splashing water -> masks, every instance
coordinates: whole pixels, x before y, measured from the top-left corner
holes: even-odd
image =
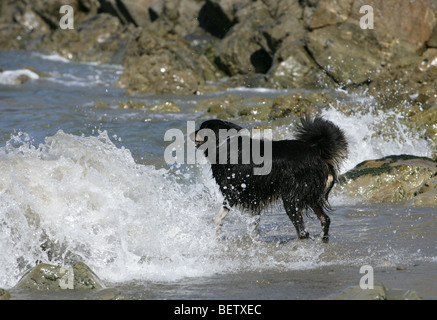
[[[251,218],[235,209],[230,219],[234,219],[224,227],[227,240],[220,239],[212,222],[222,198],[212,178],[207,164],[180,172],[136,164],[129,149],[115,147],[105,130],[94,137],[77,136],[59,131],[54,135],[46,138],[44,143],[34,147],[31,137],[21,132],[13,136],[0,151],[0,251],[9,253],[0,257],[0,286],[12,286],[27,269],[39,262],[66,264],[81,260],[86,263],[107,281],[126,281],[137,279],[169,281],[185,277],[202,276],[241,270],[286,269],[304,269],[335,262],[326,259],[326,248],[316,242],[302,243],[291,242],[279,245],[274,241],[259,241],[248,236],[247,228]],[[349,169],[362,160],[400,153],[429,154],[430,147],[427,142],[413,136],[392,114],[382,113],[378,116],[367,114],[346,116],[332,108],[325,111],[323,116],[343,127],[350,142],[350,157],[343,168]],[[385,140],[382,135],[374,135],[375,129],[390,118],[397,125],[397,138]],[[334,199],[334,206],[343,203],[341,199]],[[337,264],[345,258],[335,258]],[[291,227],[289,234],[295,235]]]
[[[409,128],[402,123],[403,116],[393,111],[371,111],[350,116],[347,116],[334,108],[329,108],[323,112],[323,116],[337,124],[345,131],[349,144],[349,157],[345,162],[343,168],[346,171],[351,169],[360,162],[371,159],[375,159],[390,155],[405,154],[413,154],[419,156],[431,157],[432,142],[425,140],[418,134],[413,134]],[[380,132],[386,127],[388,132]],[[385,136],[390,134],[390,137]]]
[[[86,263],[105,279],[112,281],[125,281],[131,279],[173,280],[188,276],[199,276],[242,269],[253,269],[269,267],[304,267],[317,261],[323,250],[311,245],[304,250],[291,245],[277,250],[275,244],[259,244],[253,239],[244,239],[239,235],[228,241],[218,240],[213,222],[220,196],[206,166],[198,182],[180,183],[181,177],[167,171],[150,166],[137,165],[127,149],[115,147],[105,132],[90,137],[76,136],[59,131],[53,136],[46,138],[45,143],[35,147],[26,134],[15,135],[0,151],[0,169],[3,173],[0,179],[0,250],[9,254],[0,256],[0,286],[13,286],[24,271],[39,261],[64,264],[79,260]],[[233,217],[244,224],[247,217],[236,212]],[[294,255],[286,254],[291,249]]]

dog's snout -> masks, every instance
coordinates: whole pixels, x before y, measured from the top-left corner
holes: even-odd
[[[189,136],[192,141],[199,143],[204,142],[204,138],[198,133],[198,131],[191,133]]]

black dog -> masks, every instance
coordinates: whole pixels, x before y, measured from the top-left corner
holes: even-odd
[[[302,213],[311,208],[321,222],[323,242],[328,242],[329,234],[330,219],[325,211],[331,210],[328,200],[328,195],[337,179],[339,165],[347,156],[348,145],[343,131],[330,121],[317,117],[313,119],[303,118],[297,128],[296,140],[271,141],[266,139],[253,139],[248,136],[241,134],[242,127],[226,121],[218,120],[210,120],[203,122],[200,128],[191,137],[196,143],[196,147],[202,150],[211,163],[212,173],[225,199],[223,206],[215,221],[219,226],[229,211],[229,207],[238,206],[251,211],[255,214],[259,214],[262,208],[272,202],[281,198],[287,214],[296,228],[298,239],[308,238],[309,234],[306,229],[302,217]],[[253,152],[255,146],[261,151],[260,156],[266,156],[269,150],[271,159],[267,159],[264,163],[260,163]],[[262,164],[266,169],[257,175],[253,173],[255,169],[261,169]],[[230,150],[224,158],[223,150]],[[227,131],[226,135],[220,134]]]

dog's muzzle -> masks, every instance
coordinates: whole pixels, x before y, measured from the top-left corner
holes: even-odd
[[[204,143],[205,141],[203,137],[197,131],[192,133],[189,136],[190,139],[195,142],[196,147],[198,147]]]

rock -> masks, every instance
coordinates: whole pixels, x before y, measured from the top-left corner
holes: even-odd
[[[73,290],[99,290],[105,287],[102,281],[97,276],[88,266],[81,262],[77,262],[72,266],[66,267],[62,267],[46,264],[40,264],[29,271],[23,276],[14,288],[22,289],[41,290],[64,290],[68,289]]]
[[[209,114],[214,115],[222,119],[233,119],[240,118],[247,121],[268,121],[271,108],[273,104],[273,100],[265,97],[252,97],[246,98],[239,96],[230,94],[223,97],[205,99],[198,102],[195,111],[202,110]]]
[[[357,24],[348,23],[330,26],[323,28],[314,30],[306,36],[306,40],[309,51],[319,65],[338,83],[343,85],[360,84],[373,79],[377,75],[377,71],[381,65],[381,57],[378,44],[372,32],[363,32]],[[366,42],[366,47],[361,45]]]
[[[70,60],[75,60],[88,62],[113,63],[119,63],[126,52],[128,44],[132,42],[136,35],[136,31],[133,26],[123,27],[117,18],[108,14],[99,14],[91,17],[84,20],[72,30],[68,29],[64,30],[58,28],[53,32],[45,36],[39,41],[28,47],[30,49],[57,51],[60,55]]]
[[[84,19],[87,17],[87,14],[83,11],[79,0],[52,0],[48,1],[32,1],[32,10],[41,17],[42,20],[49,25],[51,29],[59,29],[59,23],[62,16],[59,11],[63,5],[68,5],[72,7],[74,14],[74,21],[75,27]]]
[[[97,14],[98,10],[99,10],[101,5],[99,1],[100,0],[79,0],[80,7],[85,9],[84,10],[89,14],[93,15]]]
[[[238,117],[246,121],[264,121],[269,120],[270,113],[273,103],[272,99],[261,97],[251,97],[243,100],[241,107],[238,111]]]
[[[363,16],[359,10],[364,3],[372,6],[374,10],[374,21],[375,27],[374,31],[379,43],[384,46],[391,42],[397,42],[405,49],[411,45],[411,50],[407,50],[413,52],[421,48],[430,37],[436,21],[432,1],[430,0],[401,1],[393,0],[388,0],[384,1],[372,0],[365,1],[361,0],[355,0],[351,12],[351,18],[358,20]],[[397,50],[395,43],[392,49]],[[391,52],[396,55],[398,52]]]
[[[251,13],[251,18],[242,20],[231,28],[224,39],[217,43],[215,53],[215,61],[218,67],[228,75],[231,76],[239,74],[258,73],[265,73],[270,69],[272,62],[272,56],[258,42],[254,35],[254,31],[267,24],[273,24],[274,22],[271,17],[268,10],[262,2],[255,2],[250,5]]]
[[[435,201],[437,182],[435,177],[437,174],[437,162],[427,158],[419,157],[408,155],[400,155],[396,156],[390,156],[375,160],[369,160],[359,164],[353,169],[347,172],[339,177],[339,190],[343,195],[368,201],[379,202],[400,202],[410,200],[412,205],[437,205]]]
[[[426,182],[419,191],[420,193],[414,197],[411,201],[411,205],[418,206],[436,206],[437,202],[437,177],[434,177]]]
[[[14,10],[13,15],[14,20],[25,28],[28,33],[34,31],[40,33],[45,33],[49,32],[50,28],[49,24],[45,22],[44,17],[39,16],[34,10],[35,9],[28,5],[23,7],[19,6]],[[59,24],[59,19],[58,22]]]
[[[108,108],[108,104],[104,101],[96,101],[93,105],[93,107],[98,108]]]
[[[133,23],[133,19],[127,11],[124,5],[120,5],[120,2],[116,0],[99,0],[100,5],[99,12],[101,13],[108,14],[112,16],[117,17],[120,22],[125,25],[131,23],[129,22]]]
[[[11,296],[9,292],[7,290],[3,289],[0,288],[0,300],[9,300]]]
[[[422,300],[422,298],[417,292],[409,290],[399,289],[387,289],[382,282],[375,281],[373,289],[363,289],[359,286],[352,286],[345,289],[337,295],[332,298],[334,300]]]
[[[156,32],[156,27],[159,26],[158,29],[164,28],[169,33],[175,33],[183,37],[184,37],[194,32],[199,26],[198,16],[205,1],[201,0],[161,0],[151,4],[149,8],[150,16],[153,23],[151,26]]]
[[[296,116],[300,117],[307,114],[313,116],[317,115],[320,111],[316,104],[310,100],[306,99],[304,94],[299,92],[279,97],[275,99],[273,104],[269,115],[269,119],[274,120],[285,117],[290,116]]]
[[[127,67],[124,71],[117,84],[120,88],[126,88],[126,93],[130,94],[139,93],[166,93],[195,94],[200,84],[204,82],[202,76],[197,72],[184,64],[176,64],[174,58],[175,52],[162,52],[162,55],[144,55],[136,59],[134,58],[127,63]]]
[[[236,16],[237,6],[241,7],[247,5],[249,1],[241,1],[237,2],[230,0],[207,0],[199,12],[198,18],[199,22],[199,26],[201,27],[216,37],[223,38],[234,24],[236,23]]]
[[[306,41],[308,49],[319,65],[338,83],[345,85],[356,85],[371,81],[378,77],[385,68],[405,65],[409,60],[418,58],[420,52],[431,35],[435,22],[435,16],[430,0],[420,0],[412,2],[391,0],[383,1],[368,1],[354,0],[348,16],[350,1],[319,1],[313,15],[306,21],[314,27],[327,26],[312,30],[307,34]],[[363,15],[359,11],[363,4],[371,5],[374,10],[374,25],[379,27],[364,30],[360,28],[360,20]],[[335,20],[342,23],[334,25]],[[396,15],[391,14],[396,11]]]
[[[299,88],[310,88],[320,86],[327,83],[332,82],[325,74],[321,72],[319,68],[303,46],[297,46],[293,44],[288,45],[283,42],[280,49],[275,54],[272,66],[268,73],[267,72],[268,83],[271,87],[276,89]]]
[[[129,101],[122,102],[119,104],[119,108],[122,109],[147,109],[147,107],[143,102],[134,100],[127,100]],[[104,106],[103,104],[102,106]],[[107,105],[106,106],[107,108]]]
[[[119,102],[119,109],[129,109],[146,110],[149,112],[163,113],[168,112],[182,112],[181,108],[175,103],[171,101],[165,101],[155,105],[149,108],[143,101],[137,100],[130,100],[126,101]],[[101,101],[97,101],[93,106],[98,107],[108,108],[109,107],[107,103]]]
[[[97,291],[92,297],[93,300],[105,300],[103,301],[110,300],[132,300],[128,298],[130,297],[126,297],[124,293],[121,291],[115,288],[108,288]]]
[[[304,22],[309,28],[313,29],[336,24],[346,21],[350,14],[353,0],[337,0],[333,1],[329,0],[319,0],[316,6],[311,9],[307,10],[304,16]]]
[[[247,121],[260,121],[275,120],[290,116],[299,117],[307,114],[313,116],[318,115],[322,107],[332,99],[326,94],[319,94],[313,93],[306,96],[301,92],[296,93],[280,96],[274,99],[262,97],[244,97],[230,94],[226,96],[204,99],[199,101],[194,111],[203,111],[207,113],[223,119],[232,119],[241,118]]]
[[[433,32],[432,32],[430,37],[427,43],[427,45],[428,47],[437,48],[437,25],[435,28],[434,26]]]
[[[126,67],[117,84],[119,87],[126,88],[126,93],[163,93],[196,94],[205,82],[211,80],[217,80],[214,66],[208,60],[205,56],[193,53],[188,43],[177,35],[167,36],[164,38],[158,38],[143,29],[141,33],[131,46],[122,63]]]
[[[271,69],[274,62],[280,63],[291,55],[281,56],[275,57],[277,51],[283,46],[290,47],[289,52],[296,46],[296,44],[304,38],[305,30],[299,20],[302,10],[297,1],[296,2],[278,1],[265,1],[249,2],[244,2],[232,15],[234,24],[230,27],[229,31],[222,35],[223,39],[215,45],[214,60],[218,67],[229,76],[243,75],[255,73],[266,74]],[[297,57],[298,62],[303,60]]]
[[[237,103],[241,103],[242,97],[236,95],[228,94],[227,96],[217,97],[199,100],[196,106],[196,111],[203,111],[214,114],[218,114],[227,109],[233,105]]]
[[[165,101],[161,103],[160,103],[149,108],[148,112],[180,112],[182,111],[180,107],[178,105],[171,101]]]
[[[16,24],[0,24],[0,50],[25,50],[25,44],[20,40],[25,36],[26,32],[25,28],[23,26]]]
[[[416,291],[400,289],[387,289],[386,292],[386,300],[421,300],[423,299]]]
[[[155,2],[155,0],[118,0],[117,4],[127,21],[132,23],[136,26],[148,26],[151,22],[149,12],[149,8],[151,4]]]
[[[234,86],[305,89],[343,87],[366,90],[386,107],[392,107],[408,96],[418,96],[417,103],[426,110],[436,104],[437,72],[437,33],[434,0],[399,1],[395,0],[264,0],[260,1],[200,0],[72,0],[28,1],[2,1],[0,5],[0,49],[56,51],[65,58],[79,61],[122,64],[126,69],[117,85],[126,89],[127,93],[168,93],[199,94]],[[74,8],[74,30],[59,29],[60,5],[69,4]],[[360,29],[361,8],[366,3],[374,8],[375,29]],[[230,77],[226,84],[210,84],[225,76]],[[433,124],[425,124],[428,135],[434,135]],[[244,116],[251,116],[250,110],[244,110]]]
[[[375,281],[373,289],[363,289],[359,286],[352,286],[347,288],[333,298],[333,300],[387,300],[386,292],[386,288],[381,282]]]

